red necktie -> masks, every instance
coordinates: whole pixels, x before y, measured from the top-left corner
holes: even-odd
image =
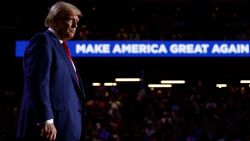
[[[66,42],[64,41],[63,40],[62,44],[64,48],[64,50],[65,50],[67,55],[71,62],[73,66],[73,67],[75,70],[74,66],[75,67],[73,63],[71,55],[68,47]],[[76,77],[78,81],[78,77],[76,73]]]
[[[68,57],[70,60],[71,62],[72,60],[72,58],[68,47],[66,42],[64,40],[62,44],[66,52]]]

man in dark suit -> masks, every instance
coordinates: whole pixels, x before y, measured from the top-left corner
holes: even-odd
[[[17,132],[17,136],[18,140],[27,141],[25,140],[38,141],[42,140],[71,141],[78,141],[83,140],[84,124],[83,125],[84,113],[84,92],[82,82],[77,69],[72,60],[69,52],[67,52],[67,48],[64,43],[68,40],[74,37],[79,19],[82,14],[80,10],[72,4],[60,1],[54,4],[50,9],[45,21],[45,26],[49,28],[45,32],[36,34],[30,41],[25,51],[23,62],[24,84],[24,91],[20,109]]]

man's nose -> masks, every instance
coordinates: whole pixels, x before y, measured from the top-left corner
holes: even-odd
[[[78,27],[77,23],[75,21],[72,25],[73,29],[74,28]]]

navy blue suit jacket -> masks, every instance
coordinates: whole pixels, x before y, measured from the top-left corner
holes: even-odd
[[[29,136],[33,134],[39,123],[42,123],[50,119],[54,119],[54,123],[57,130],[57,141],[79,141],[82,134],[83,134],[84,98],[84,91],[81,79],[76,67],[76,72],[73,67],[71,62],[68,57],[59,40],[53,33],[48,30],[44,32],[36,34],[30,41],[27,48],[26,48],[23,60],[24,87],[23,92],[23,96],[20,108],[17,133],[17,137],[21,138]],[[77,80],[76,73],[79,76]]]

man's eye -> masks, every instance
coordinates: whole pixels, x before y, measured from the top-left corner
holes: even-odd
[[[67,19],[67,22],[71,23],[75,22],[73,23],[78,23],[78,20],[76,19]]]
[[[68,19],[65,21],[69,22],[73,22],[73,19]]]

